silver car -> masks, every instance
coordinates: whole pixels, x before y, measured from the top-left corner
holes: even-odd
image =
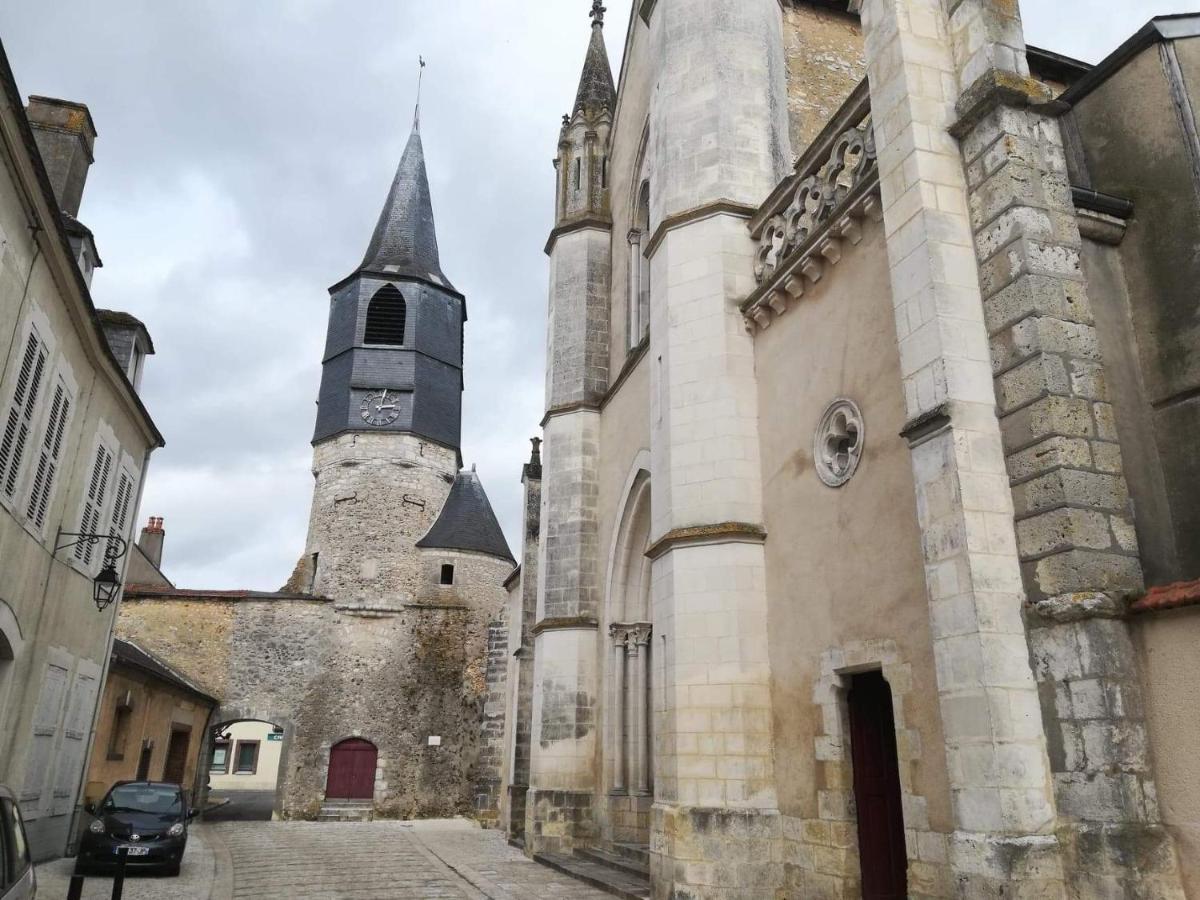
[[[13,794],[4,786],[0,784],[0,900],[29,900],[36,896],[36,881],[27,839],[19,808]]]

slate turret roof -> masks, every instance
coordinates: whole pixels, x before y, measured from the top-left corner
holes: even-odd
[[[478,552],[515,562],[481,482],[473,468],[458,473],[437,520],[416,546],[427,549],[448,549]]]
[[[595,112],[601,109],[615,110],[616,101],[616,89],[603,34],[604,6],[597,0],[593,3],[592,18],[592,33],[578,89],[573,112],[588,110]]]
[[[441,270],[434,218],[419,123],[415,122],[390,190],[359,271],[414,277],[454,291],[453,286]]]

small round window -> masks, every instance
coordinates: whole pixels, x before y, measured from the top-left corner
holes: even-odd
[[[831,487],[841,487],[853,476],[861,458],[865,434],[862,414],[856,404],[849,399],[839,398],[831,403],[825,412],[816,431],[814,442],[814,457],[816,471],[822,482]]]

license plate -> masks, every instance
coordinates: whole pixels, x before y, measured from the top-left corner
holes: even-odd
[[[145,856],[149,854],[150,848],[145,846],[130,846],[126,845],[115,849],[115,853],[119,854],[122,849],[127,851],[127,855],[131,857],[138,856]]]

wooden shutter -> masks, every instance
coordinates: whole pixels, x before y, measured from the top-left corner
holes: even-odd
[[[44,524],[58,470],[64,435],[72,406],[72,398],[65,384],[60,381],[55,388],[50,414],[37,464],[33,485],[26,513],[27,517],[37,528],[41,528]]]
[[[101,442],[97,447],[93,469],[84,503],[79,529],[80,533],[89,534],[98,533],[111,470],[113,462],[113,453]],[[75,547],[75,557],[90,566],[95,554],[95,544],[88,541],[82,541]]]
[[[13,397],[6,412],[4,430],[0,438],[0,493],[11,499],[16,490],[18,478],[34,416],[48,355],[47,349],[36,331],[31,331],[21,361]]]
[[[127,532],[128,517],[131,504],[134,484],[133,479],[127,470],[122,469],[118,475],[117,488],[112,510],[109,532],[111,537],[125,537]],[[114,554],[118,548],[115,542],[110,541],[108,549],[109,554]]]
[[[22,801],[34,801],[22,807],[30,819],[36,817],[42,813],[41,797],[44,792],[56,735],[59,729],[69,673],[67,667],[52,662],[47,664],[34,713],[33,736],[26,762],[24,785],[21,797]]]

